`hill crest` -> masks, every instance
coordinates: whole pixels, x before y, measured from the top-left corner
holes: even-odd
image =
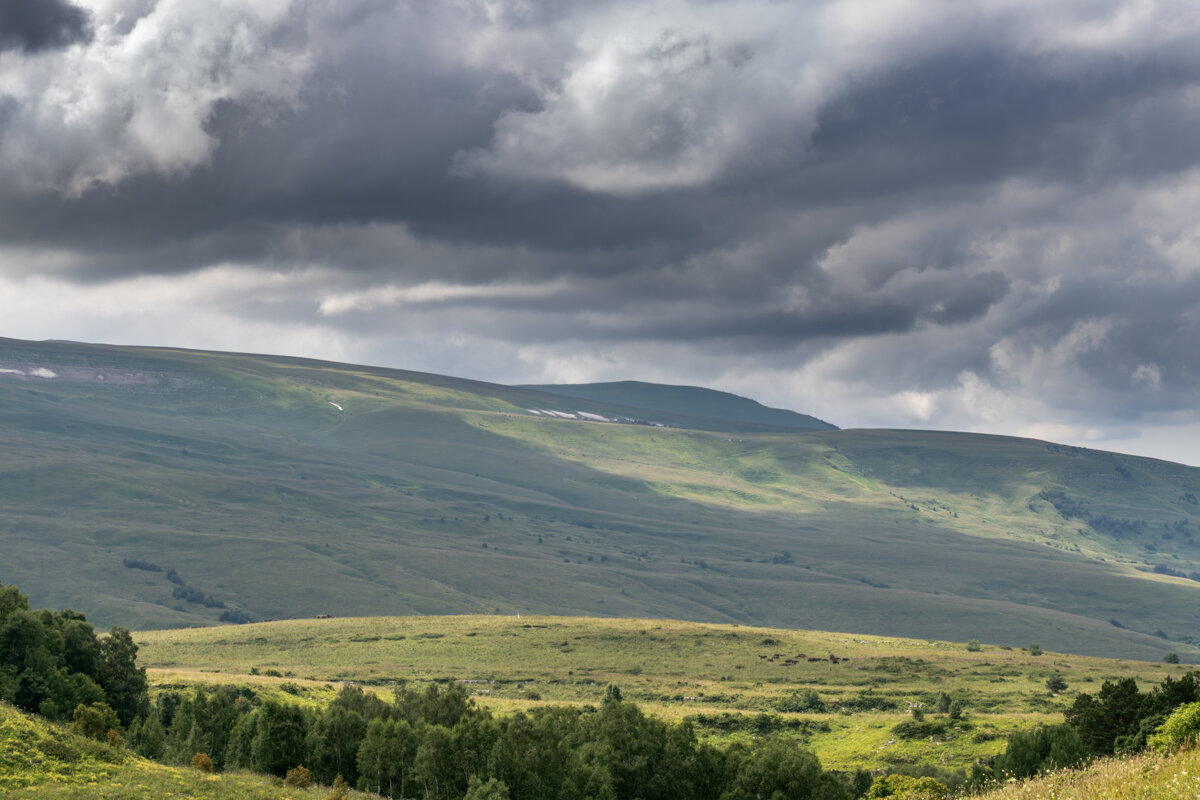
[[[768,407],[749,398],[726,392],[695,386],[659,384],[639,381],[620,381],[580,384],[524,385],[520,387],[571,398],[605,403],[635,410],[646,409],[703,421],[704,429],[722,430],[730,424],[758,426],[762,431],[815,430],[837,430],[836,426],[808,415],[789,410]]]

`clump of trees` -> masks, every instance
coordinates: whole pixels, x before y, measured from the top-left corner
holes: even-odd
[[[514,797],[530,800],[570,797],[582,800],[690,800],[694,798],[729,800],[775,797],[851,800],[865,795],[871,784],[869,774],[825,771],[815,756],[785,736],[768,736],[752,744],[735,744],[723,749],[699,741],[691,724],[673,724],[649,717],[611,686],[598,708],[547,707],[497,718],[473,704],[462,687],[451,683],[418,691],[399,686],[389,701],[349,686],[321,711],[257,698],[251,690],[227,687],[185,695],[165,693],[130,727],[129,744],[144,755],[176,763],[189,763],[197,752],[208,754],[215,769],[248,769],[286,777],[302,765],[312,781],[332,786],[340,776],[347,784],[388,796],[453,800]]]
[[[1096,756],[1139,752],[1155,741],[1153,737],[1170,717],[1177,728],[1184,729],[1186,716],[1172,717],[1174,712],[1200,702],[1200,671],[1192,671],[1177,679],[1167,676],[1160,685],[1143,693],[1132,678],[1105,682],[1096,696],[1081,692],[1065,713],[1066,723],[1011,734],[1005,751],[986,765],[977,765],[972,783],[981,784],[1011,778],[1025,778],[1045,771],[1079,765]],[[1170,736],[1157,741],[1168,741]]]
[[[83,614],[68,609],[56,612],[45,609],[32,610],[26,597],[15,586],[0,584],[0,699],[17,707],[57,721],[74,721],[91,735],[97,735],[92,729],[113,714],[121,727],[130,724],[147,707],[147,684],[145,672],[136,665],[137,648],[128,630],[114,626],[107,635],[98,636]]]

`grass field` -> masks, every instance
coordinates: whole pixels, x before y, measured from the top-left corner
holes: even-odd
[[[927,763],[959,769],[1002,750],[1007,732],[1061,719],[1061,711],[1079,691],[1097,692],[1104,681],[1132,675],[1146,687],[1188,669],[1182,666],[1030,652],[987,645],[974,653],[960,643],[656,620],[477,615],[473,616],[292,620],[237,626],[136,633],[141,658],[159,689],[234,682],[311,703],[328,701],[342,681],[366,684],[385,692],[397,682],[463,681],[478,702],[500,713],[543,704],[597,704],[610,682],[649,712],[668,719],[692,718],[706,735],[723,740],[760,733],[758,714],[776,714],[831,768]],[[919,706],[933,717],[942,691],[965,706],[968,720],[917,740],[897,739],[892,729]],[[827,708],[823,713],[789,711],[810,688]],[[1047,693],[1046,680],[1054,674],[1064,677],[1069,689],[1056,697]]]
[[[1159,661],[1167,651],[1200,662],[1200,583],[1182,576],[1200,572],[1200,469],[1013,438],[912,431],[773,432],[728,418],[725,431],[714,430],[714,404],[646,411],[645,418],[676,428],[555,419],[529,410],[585,411],[614,419],[629,407],[418,373],[247,355],[0,340],[0,369],[49,368],[56,379],[0,374],[0,580],[19,585],[37,606],[77,608],[99,624],[141,628],[212,624],[233,611],[254,620],[334,614],[546,614],[613,617],[656,617],[957,640],[972,638],[1021,646],[1033,641],[1053,650]]]

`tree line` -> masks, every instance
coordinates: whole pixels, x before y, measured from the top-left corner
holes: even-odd
[[[699,741],[691,724],[673,724],[649,717],[611,686],[598,706],[542,708],[498,717],[474,704],[459,684],[433,685],[420,691],[399,685],[389,701],[355,687],[346,687],[323,709],[308,709],[270,699],[260,702],[251,689],[226,687],[186,694],[164,693],[128,729],[128,744],[144,755],[171,763],[190,763],[198,752],[207,755],[216,769],[245,769],[282,776],[302,764],[318,782],[332,785],[339,775],[353,786],[390,797],[420,797],[428,800],[491,799],[530,800],[694,800],[747,800],[776,797],[820,800],[850,800],[865,796],[871,785],[870,774],[823,770],[816,756],[784,736],[721,748]]]

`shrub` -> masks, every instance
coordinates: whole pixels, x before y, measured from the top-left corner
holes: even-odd
[[[73,713],[73,721],[70,726],[72,730],[86,737],[99,741],[106,741],[108,732],[119,727],[119,723],[116,712],[105,703],[93,703],[87,706],[81,703],[76,706]]]
[[[801,692],[797,692],[788,697],[779,700],[776,704],[776,710],[787,713],[806,712],[824,713],[828,710],[826,705],[817,692],[811,688]]]
[[[949,728],[948,724],[943,720],[927,721],[919,721],[915,719],[898,723],[891,729],[893,734],[898,738],[908,740],[922,739],[945,734]]]
[[[1043,654],[1043,650],[1041,649],[1039,644],[1034,643],[1029,645],[1028,650],[1029,654],[1035,656],[1039,656]]]
[[[311,772],[301,764],[287,771],[283,782],[287,785],[299,788],[307,788],[311,783]]]
[[[981,646],[980,642],[976,639],[970,639],[966,645],[966,650],[970,652],[978,652],[981,650]]]
[[[1155,734],[1150,737],[1149,744],[1154,750],[1162,752],[1181,749],[1186,746],[1195,746],[1200,740],[1200,701],[1180,706],[1168,717]]]
[[[204,773],[211,773],[213,770],[213,764],[211,758],[206,754],[198,751],[193,757],[191,763],[192,767]]]
[[[332,785],[330,794],[328,795],[327,800],[347,800],[349,789],[349,785],[343,776],[339,773],[336,777]]]
[[[1056,694],[1066,690],[1068,685],[1064,678],[1059,674],[1056,673],[1047,679],[1045,684],[1048,691]]]
[[[1174,652],[1167,652],[1163,657],[1163,662],[1170,664],[1180,664],[1180,658],[1178,654]]]
[[[944,800],[948,795],[948,788],[931,777],[912,777],[904,775],[888,775],[876,779],[866,797],[872,800],[883,798],[894,798],[898,800]]]

